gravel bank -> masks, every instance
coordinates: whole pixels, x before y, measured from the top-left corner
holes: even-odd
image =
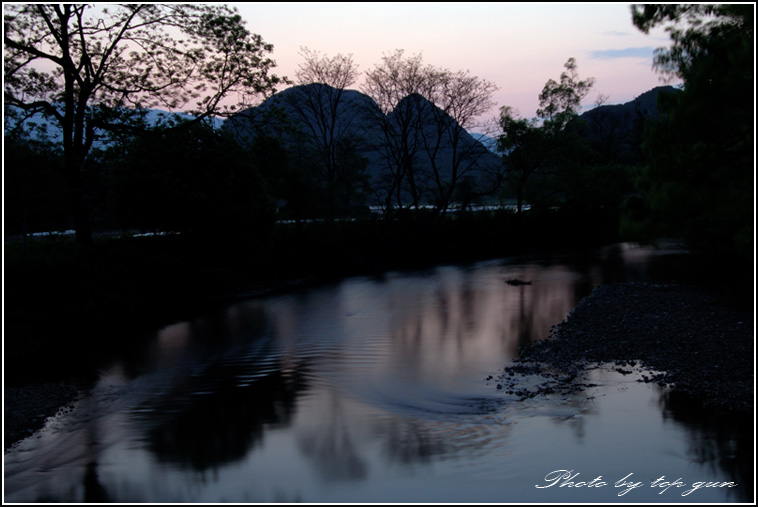
[[[703,402],[705,406],[737,412],[752,412],[754,403],[754,314],[740,312],[721,305],[717,294],[695,287],[672,283],[662,284],[636,282],[601,286],[580,302],[564,321],[553,328],[549,337],[522,350],[518,359],[497,380],[498,388],[525,398],[555,392],[570,392],[583,389],[582,374],[592,363],[613,363],[620,373],[631,373],[633,369],[655,371],[642,378],[646,382],[653,382],[673,388]],[[536,385],[528,385],[525,379],[536,375],[541,377]]]
[[[47,418],[55,415],[61,410],[67,410],[80,395],[81,386],[71,383],[52,383],[38,384],[15,387],[4,386],[4,422],[4,450],[6,451],[19,441],[29,436],[43,427]]]

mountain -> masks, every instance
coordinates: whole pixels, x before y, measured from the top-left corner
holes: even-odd
[[[292,87],[276,94],[257,107],[242,112],[226,121],[223,128],[233,131],[243,143],[251,143],[258,135],[278,136],[290,150],[302,150],[304,145],[323,146],[324,134],[333,117],[335,137],[347,139],[366,163],[365,172],[374,194],[399,172],[407,176],[411,167],[416,192],[421,195],[421,203],[432,203],[440,199],[440,184],[449,185],[455,178],[457,187],[462,187],[461,181],[466,180],[465,186],[474,193],[481,192],[492,183],[493,174],[500,166],[500,159],[483,144],[463,129],[446,113],[419,95],[410,95],[402,99],[391,112],[383,115],[374,101],[367,95],[355,90],[339,90],[323,84],[310,84]],[[402,190],[404,203],[410,200],[410,177]],[[405,148],[405,157],[400,157],[399,149],[401,145]],[[380,198],[370,204],[379,204]]]
[[[638,117],[658,119],[659,113],[657,104],[660,93],[675,93],[679,90],[672,86],[660,86],[652,89],[640,95],[633,100],[627,103],[612,105],[602,105],[592,109],[579,116],[585,119],[593,119],[602,116],[609,120],[612,119],[617,123],[621,120],[628,122]]]
[[[48,120],[42,113],[37,113],[25,119],[24,126],[32,128],[30,135],[37,140],[44,140],[54,143],[61,143],[63,138],[62,130],[57,122]],[[146,109],[140,117],[148,129],[154,127],[161,123],[171,119],[184,120],[192,120],[193,116],[181,112],[175,113],[154,109]],[[18,117],[23,116],[21,109],[11,106],[6,106],[4,117],[4,130],[6,135],[18,125]],[[93,142],[93,148],[100,149],[108,147],[110,143],[106,135],[101,135]],[[221,128],[224,119],[213,117],[209,119],[214,128]],[[127,112],[126,116],[131,116],[131,110],[123,110]]]
[[[497,139],[487,134],[478,133],[472,132],[471,135],[475,140],[479,142],[489,150],[497,155]]]
[[[579,122],[575,122],[575,127],[580,135],[588,139],[592,145],[602,153],[615,160],[624,163],[636,163],[641,161],[641,155],[640,147],[645,121],[652,119],[657,119],[661,114],[657,106],[659,96],[664,93],[678,93],[677,89],[671,86],[662,86],[651,89],[629,102],[615,105],[602,105],[579,115]]]

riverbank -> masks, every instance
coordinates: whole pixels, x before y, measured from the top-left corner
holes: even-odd
[[[754,407],[754,314],[727,306],[722,293],[679,283],[636,282],[600,286],[580,302],[563,322],[553,328],[550,336],[521,350],[519,358],[497,380],[499,390],[529,398],[543,394],[575,392],[589,386],[583,383],[583,373],[595,363],[610,363],[621,373],[643,372],[642,381],[657,383],[700,403],[705,407],[736,413],[750,413]],[[538,382],[529,386],[524,380],[538,376]]]
[[[19,387],[6,386],[4,390],[4,450],[6,451],[19,441],[28,437],[43,427],[47,418],[54,416],[61,411],[69,410],[81,394],[85,386],[70,381],[68,382],[50,382],[42,384],[31,384]]]
[[[636,282],[601,286],[580,302],[564,321],[553,328],[551,336],[523,350],[516,364],[507,368],[498,382],[503,390],[517,392],[526,398],[545,393],[575,390],[584,387],[581,378],[586,365],[597,362],[613,363],[620,373],[650,369],[660,372],[646,380],[674,387],[675,391],[703,400],[707,406],[739,413],[751,412],[753,405],[754,370],[753,314],[724,306],[719,292],[677,283]],[[69,408],[87,384],[65,381],[5,388],[5,449],[43,427],[46,418]],[[523,379],[540,374],[542,383],[526,389]]]
[[[84,385],[96,379],[98,370],[116,358],[128,356],[142,349],[158,328],[223,307],[236,300],[354,275],[369,275],[390,270],[418,269],[442,263],[460,263],[517,254],[586,248],[614,241],[609,228],[595,227],[584,218],[571,215],[544,216],[500,213],[464,216],[443,222],[401,221],[386,223],[374,220],[340,223],[294,224],[278,228],[269,246],[244,246],[181,236],[101,238],[89,249],[79,248],[70,238],[46,237],[28,244],[6,244],[5,259],[4,385],[30,394],[20,398],[24,414],[43,415],[34,425],[35,429],[58,408],[75,398],[68,389],[60,392],[55,385]],[[667,277],[673,272],[697,273],[702,277],[703,270],[678,257],[664,268]],[[31,428],[21,419],[21,434]]]
[[[97,235],[93,246],[79,247],[71,237],[51,235],[24,242],[6,241],[4,255],[5,316],[4,355],[4,377],[6,385],[18,386],[77,377],[92,377],[104,363],[130,354],[148,342],[155,329],[224,307],[233,301],[305,284],[319,283],[351,276],[369,276],[392,270],[422,269],[442,263],[461,263],[516,254],[598,246],[616,241],[615,228],[597,217],[555,212],[519,214],[504,211],[462,214],[455,217],[438,217],[424,213],[389,221],[371,217],[353,221],[277,224],[268,237],[180,235],[130,236]]]

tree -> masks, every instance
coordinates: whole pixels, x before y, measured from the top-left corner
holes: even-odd
[[[754,174],[754,7],[750,5],[677,5],[632,6],[632,18],[635,25],[646,34],[652,27],[665,24],[673,42],[670,47],[657,49],[653,65],[665,78],[678,77],[684,81],[683,89],[678,93],[662,95],[659,106],[664,114],[647,128],[643,147],[648,159],[640,175],[638,188],[644,197],[649,213],[644,221],[648,229],[658,234],[682,234],[694,251],[710,255],[738,255],[750,262],[754,236],[753,192],[755,187]]]
[[[168,4],[91,5],[77,4],[46,5],[36,4],[4,5],[4,101],[30,115],[41,113],[58,125],[62,133],[63,168],[77,240],[83,246],[92,242],[90,220],[83,187],[82,168],[94,142],[112,132],[138,128],[146,107],[188,112],[199,121],[211,115],[230,113],[262,95],[272,93],[280,79],[268,73],[276,64],[265,56],[274,49],[257,35],[248,31],[236,10],[222,5]],[[223,99],[236,95],[237,104],[225,105]]]
[[[497,88],[494,84],[464,72],[454,72],[424,64],[420,55],[405,58],[403,50],[397,50],[366,74],[364,92],[372,98],[377,106],[372,113],[381,133],[382,143],[379,147],[388,169],[384,200],[389,213],[394,204],[402,208],[405,199],[410,198],[408,206],[417,209],[424,196],[435,203],[437,212],[445,213],[455,195],[465,195],[468,200],[476,186],[472,183],[475,169],[482,169],[479,162],[488,152],[483,146],[467,135],[466,129],[474,127],[479,118],[493,106],[492,95]]]
[[[153,231],[179,232],[211,241],[215,244],[254,245],[259,246],[266,243],[274,222],[274,209],[258,171],[254,168],[250,155],[236,142],[231,133],[215,129],[210,124],[192,122],[183,129],[156,127],[144,135],[135,135],[123,151],[111,150],[110,165],[110,207],[122,227]]]
[[[561,74],[559,83],[551,79],[547,82],[539,96],[540,105],[536,115],[543,120],[542,127],[547,129],[553,135],[558,135],[564,130],[568,123],[578,115],[581,107],[581,102],[591,89],[594,84],[594,77],[583,80],[578,79],[577,65],[574,58],[569,58],[564,65],[566,70]]]
[[[3,166],[4,184],[13,191],[5,193],[3,200],[5,233],[22,233],[25,242],[28,233],[67,229],[71,226],[64,218],[67,204],[65,193],[61,191],[63,184],[60,178],[61,155],[48,143],[32,138],[6,134],[4,138]]]
[[[431,116],[431,122],[427,121],[423,111],[419,111],[421,122],[419,133],[422,138],[423,147],[431,166],[436,209],[441,213],[445,213],[454,199],[459,198],[466,202],[478,194],[484,194],[496,191],[500,181],[499,173],[495,170],[487,189],[478,187],[485,182],[478,181],[474,174],[477,169],[486,173],[493,168],[483,167],[481,163],[488,151],[485,147],[468,135],[467,131],[481,125],[477,123],[480,117],[494,106],[492,95],[498,89],[495,84],[471,75],[468,71],[453,72],[437,69],[431,76],[427,90],[428,98],[436,107],[428,107],[427,116]],[[426,127],[429,122],[434,128]]]
[[[594,83],[594,78],[579,81],[575,59],[570,57],[564,65],[566,70],[560,75],[560,83],[552,79],[547,82],[539,96],[539,107],[536,118],[527,120],[519,117],[512,107],[507,106],[501,107],[499,121],[501,132],[498,138],[498,149],[503,155],[506,179],[514,189],[517,199],[517,211],[522,212],[525,194],[529,191],[529,185],[537,177],[541,177],[543,185],[546,178],[561,178],[560,168],[568,162],[572,162],[578,146],[576,137],[571,130],[566,128],[578,115],[582,100],[588,94]],[[557,186],[544,185],[551,194],[560,190]]]
[[[515,192],[517,203],[517,213],[523,212],[525,194],[527,190],[527,184],[532,177],[545,163],[548,158],[549,150],[544,148],[549,144],[543,132],[539,127],[535,119],[521,119],[511,106],[503,106],[500,111],[499,123],[503,133],[498,137],[497,145],[498,151],[503,154],[504,172],[507,185]]]
[[[410,207],[418,207],[421,197],[422,189],[417,185],[416,158],[422,146],[418,135],[419,121],[419,114],[424,114],[427,101],[418,100],[429,85],[429,80],[432,70],[423,64],[421,54],[406,58],[402,49],[395,52],[382,58],[382,62],[366,73],[363,91],[374,100],[376,107],[372,108],[368,113],[381,132],[381,143],[378,147],[387,169],[387,173],[380,191],[384,192],[383,198],[387,214],[391,217],[394,204],[401,208],[405,207],[406,193],[411,197]]]
[[[359,112],[346,93],[347,88],[354,84],[358,76],[358,66],[352,61],[352,55],[337,54],[333,58],[305,48],[301,48],[301,56],[305,59],[296,72],[298,85],[286,98],[290,110],[295,112],[297,124],[305,130],[303,137],[306,142],[314,148],[318,161],[316,165],[319,180],[326,183],[328,216],[333,217],[338,213],[338,201],[350,200],[349,196],[338,196],[339,190],[348,190],[339,183],[353,178],[349,173],[359,170],[360,165],[346,164],[345,161],[354,161],[354,157],[347,157],[343,150],[356,145],[361,127]]]

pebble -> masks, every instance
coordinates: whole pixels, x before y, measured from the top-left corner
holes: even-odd
[[[706,406],[733,412],[752,412],[754,396],[754,328],[743,324],[754,320],[752,315],[719,305],[718,295],[697,287],[672,283],[629,282],[598,287],[577,305],[563,322],[552,328],[547,338],[520,350],[519,356],[497,380],[505,385],[506,391],[525,397],[554,393],[569,393],[589,387],[583,375],[592,364],[613,362],[620,373],[646,372],[639,381],[667,386],[689,394]],[[529,375],[540,375],[550,379],[525,392],[521,386]]]
[[[4,386],[4,446],[6,452],[16,443],[32,434],[43,427],[47,419],[61,412],[69,412],[72,408],[72,404],[81,394],[82,386],[71,382],[51,382],[42,384],[33,384],[22,386]]]

